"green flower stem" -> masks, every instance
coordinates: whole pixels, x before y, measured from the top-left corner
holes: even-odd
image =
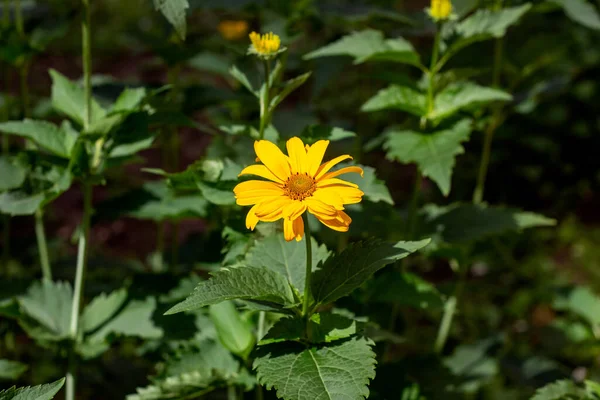
[[[306,212],[302,216],[304,224],[304,229],[305,235],[304,239],[306,243],[306,269],[305,284],[303,300],[303,304],[302,315],[306,316],[307,320],[310,318],[309,311],[310,302],[311,298],[311,291],[310,284],[311,286],[312,263],[312,247],[310,231],[308,216]]]
[[[14,0],[14,6],[15,24],[17,31],[17,32],[22,38],[24,35],[24,25],[22,13],[21,2],[20,0]]]
[[[49,260],[48,251],[45,232],[44,226],[43,211],[42,209],[38,209],[35,214],[35,231],[36,235],[41,268],[42,272],[43,279],[51,281],[52,279],[52,273],[50,264]]]
[[[259,137],[261,140],[264,139],[264,134],[265,130],[268,125],[269,121],[269,115],[270,93],[271,89],[270,80],[271,70],[270,65],[270,61],[268,60],[264,60],[265,78],[265,94],[260,96],[260,116]]]
[[[447,300],[445,304],[442,318],[434,346],[434,350],[437,354],[441,354],[443,350],[448,337],[449,333],[456,311],[458,302],[464,289],[466,283],[467,269],[459,264],[457,260],[452,260],[451,263],[459,273],[459,279],[453,295]]]
[[[92,207],[92,185],[89,180],[82,182],[84,206],[79,238],[74,291],[71,313],[70,336],[72,343],[69,353],[68,369],[66,378],[66,400],[75,400],[77,367],[76,348],[81,339],[79,332],[80,307],[82,303],[87,265]],[[82,50],[84,81],[85,107],[84,130],[88,132],[92,119],[91,54],[91,20],[89,0],[81,0],[84,9],[82,25]],[[96,169],[103,145],[100,140],[96,143],[92,166],[92,173]]]
[[[419,200],[419,196],[421,191],[422,177],[421,171],[417,168],[413,191],[410,204],[408,217],[406,234],[407,236],[407,240],[413,240],[417,227],[417,219]]]

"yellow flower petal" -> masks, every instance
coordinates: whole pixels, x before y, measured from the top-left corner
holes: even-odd
[[[360,173],[361,177],[365,176],[364,175],[364,172],[362,168],[355,166],[348,166],[350,167],[345,167],[335,171],[326,173],[321,179],[330,179],[346,173]]]
[[[255,212],[258,218],[265,221],[270,220],[274,218],[278,219],[282,217],[282,212],[285,206],[286,206],[292,202],[287,196],[282,196],[277,198],[267,201],[260,203],[258,207]]]
[[[307,206],[304,202],[298,201],[293,201],[287,205],[283,208],[282,213],[283,217],[289,219],[294,220],[302,215],[306,210]]]
[[[296,241],[300,241],[304,234],[304,224],[301,217],[299,217],[293,220],[286,218],[284,220],[284,237],[286,241],[290,241],[296,239]]]
[[[336,218],[338,211],[332,206],[331,206],[313,198],[311,198],[310,201],[306,200],[307,208],[309,212],[319,218],[324,219],[332,219]]]
[[[305,173],[307,165],[307,154],[303,143],[301,139],[297,137],[293,137],[287,141],[286,146],[288,153],[292,173]]]
[[[309,175],[313,177],[316,175],[326,151],[329,144],[329,140],[319,140],[307,149],[307,158],[308,166],[306,171]]]
[[[272,173],[266,166],[262,165],[252,165],[243,169],[238,176],[247,175],[254,175],[262,177],[278,183],[283,184],[284,182]]]
[[[350,182],[335,178],[331,178],[329,179],[322,179],[317,182],[317,188],[321,188],[333,185],[342,185],[351,187],[358,188],[358,185],[355,184]]]
[[[344,155],[337,157],[321,165],[318,170],[315,176],[315,179],[318,180],[322,178],[324,174],[325,174],[334,166],[343,161],[347,159],[351,159],[353,158],[349,155]]]
[[[318,220],[330,229],[341,232],[347,232],[349,228],[349,224],[348,224],[341,222],[337,219],[324,219],[320,218],[317,216]]]
[[[341,204],[355,204],[360,202],[364,193],[358,189],[346,186],[341,186],[335,185],[323,188],[319,188],[315,193],[319,192],[321,198],[325,198],[330,199],[332,205],[336,198],[341,198]]]
[[[314,198],[324,203],[333,207],[338,210],[342,210],[344,202],[342,197],[336,193],[336,191],[321,189],[323,188],[318,188],[313,195]]]
[[[284,182],[291,175],[288,159],[276,145],[266,140],[260,140],[254,142],[254,147],[256,154],[262,163],[277,177]]]
[[[246,217],[246,225],[247,229],[254,230],[255,227],[259,221],[258,217],[256,216],[255,211],[257,209],[258,205],[256,205],[251,208]]]

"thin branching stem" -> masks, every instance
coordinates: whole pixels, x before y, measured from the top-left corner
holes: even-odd
[[[271,73],[270,60],[264,60],[265,80],[265,91],[264,96],[261,92],[260,101],[260,114],[259,137],[261,140],[264,139],[265,130],[269,122],[269,109],[271,86],[270,77]]]
[[[42,275],[43,279],[51,281],[52,279],[52,273],[49,258],[44,226],[43,211],[42,209],[37,209],[35,215],[35,230],[41,267],[42,271]]]

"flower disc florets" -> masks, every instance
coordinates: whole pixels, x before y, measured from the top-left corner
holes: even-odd
[[[262,58],[267,59],[271,58],[282,52],[286,50],[286,48],[281,46],[281,41],[279,36],[271,32],[261,35],[253,31],[249,36],[251,41],[248,51],[249,54],[254,54]]]
[[[451,18],[453,9],[452,4],[450,0],[431,0],[431,7],[427,11],[430,16],[433,20],[437,22],[446,20]]]

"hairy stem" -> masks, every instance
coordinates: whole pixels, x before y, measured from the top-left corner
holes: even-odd
[[[429,82],[427,96],[427,102],[428,114],[432,113],[434,108],[435,76],[436,72],[436,68],[439,58],[439,52],[441,36],[441,30],[439,25],[436,25],[436,30],[432,52],[431,62],[429,72]]]
[[[8,263],[10,258],[10,217],[7,215],[2,216],[3,228],[2,244],[3,248],[2,253],[2,259],[1,259],[4,270],[8,267]],[[10,6],[10,0],[4,0],[3,5],[3,15],[2,20],[3,26],[8,27],[10,23],[10,14],[9,10]],[[10,145],[9,135],[5,134],[2,137],[2,154],[5,156],[9,155]],[[8,83],[9,79],[8,74],[8,69],[7,65],[3,63],[0,66],[2,73],[3,82]],[[10,117],[9,112],[8,104],[5,102],[2,108],[2,121],[9,120]]]
[[[310,285],[311,285],[312,263],[312,247],[310,231],[308,216],[306,212],[302,216],[304,224],[305,235],[304,239],[306,243],[306,268],[305,285],[303,299],[303,305],[302,314],[308,318],[310,318],[309,312],[309,308],[312,295]]]
[[[52,279],[52,273],[50,264],[49,260],[48,251],[45,232],[44,226],[43,211],[42,209],[37,209],[35,215],[35,230],[42,273],[43,279],[51,281]]]

